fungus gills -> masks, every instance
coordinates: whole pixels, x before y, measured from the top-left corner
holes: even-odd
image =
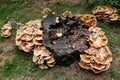
[[[12,33],[11,32],[12,27],[13,28],[17,29],[19,27],[24,25],[21,23],[20,23],[13,21],[7,21],[9,22],[4,25],[3,26],[1,29],[1,35],[5,37],[10,37]]]
[[[43,34],[41,29],[40,31],[41,27],[42,29],[41,22],[40,20],[33,20],[35,21],[30,21],[23,26],[18,29],[17,32],[16,38],[15,41],[16,39],[16,44],[20,49],[25,51],[26,52],[33,52],[33,61],[36,65],[37,63],[41,69],[47,69],[49,67],[53,67],[55,63],[55,59],[53,58],[52,53],[47,50],[42,43],[42,36]]]
[[[81,59],[79,64],[82,68],[89,69],[93,70],[95,73],[99,73],[106,70],[110,67],[110,63],[112,60],[112,54],[109,49],[108,46],[103,46],[105,47],[97,48],[97,49],[93,47],[88,48],[90,49],[85,50],[86,54],[81,54],[80,57]]]
[[[115,7],[106,5],[104,6],[99,6],[95,7],[92,11],[95,16],[99,19],[102,19],[106,22],[110,22],[118,20],[118,18],[117,9]]]
[[[12,29],[11,24],[9,23],[5,24],[1,29],[1,35],[5,37],[9,37],[11,34],[10,30]]]

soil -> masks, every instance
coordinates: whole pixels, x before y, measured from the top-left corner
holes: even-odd
[[[7,54],[3,53],[1,54],[0,55],[0,65],[3,65],[4,63],[7,59],[11,59],[12,57]]]
[[[0,65],[4,64],[4,62],[8,59],[13,59],[11,58],[15,55],[11,55],[13,54],[9,52],[12,50],[13,50],[15,45],[14,44],[15,42],[13,37],[10,38],[4,41],[0,42],[0,47],[4,48],[3,49],[2,53],[0,55]]]

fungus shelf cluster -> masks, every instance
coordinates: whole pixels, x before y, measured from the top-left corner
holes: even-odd
[[[56,62],[54,57],[57,55],[58,56],[65,56],[63,55],[69,56],[69,55],[73,56],[77,54],[80,55],[80,59],[79,64],[82,68],[93,70],[93,72],[98,73],[99,73],[106,70],[110,67],[110,63],[112,60],[112,54],[109,49],[107,45],[108,41],[106,37],[104,32],[98,27],[96,27],[97,23],[97,21],[94,15],[86,14],[85,15],[81,14],[74,15],[69,11],[67,11],[62,14],[54,13],[50,13],[41,21],[42,20],[38,20],[30,21],[23,26],[18,29],[17,28],[16,40],[16,44],[18,47],[26,52],[33,52],[33,61],[36,65],[37,63],[41,69],[47,69],[48,67],[52,67],[54,66]]]
[[[118,18],[117,9],[115,7],[106,5],[104,6],[99,6],[95,7],[92,11],[95,16],[99,19],[102,19],[106,22],[110,22],[118,20]]]
[[[90,47],[89,49],[85,50],[85,54],[81,54],[80,57],[81,58],[80,63],[79,63],[81,67],[86,69],[90,69],[96,73],[99,73],[106,70],[110,67],[110,63],[112,60],[112,55],[108,47],[109,46],[103,46],[105,47],[98,48]]]
[[[5,37],[10,37],[12,33],[11,32],[11,31],[13,27],[16,28],[17,28],[23,25],[24,24],[13,21],[7,21],[9,22],[5,24],[1,29],[1,35]]]
[[[107,45],[108,41],[107,37],[106,37],[104,32],[103,32],[101,28],[97,27],[96,28],[97,22],[95,18],[95,16],[91,15],[85,15],[81,16],[80,14],[76,16],[78,17],[76,18],[78,18],[83,21],[85,25],[89,26],[89,29],[88,29],[90,33],[89,36],[89,38],[87,40],[88,44],[90,45],[88,49],[87,49],[83,51],[85,52],[80,54],[80,59],[81,59],[79,63],[79,64],[82,68],[89,69],[96,73],[99,73],[106,70],[110,67],[110,63],[112,60],[112,54],[109,49]]]
[[[36,65],[37,63],[41,69],[45,69],[49,67],[47,66],[53,67],[55,63],[55,61],[53,57],[52,58],[52,53],[50,52],[43,46],[42,41],[43,40],[42,37],[43,33],[42,30],[40,30],[42,26],[41,25],[41,21],[39,20],[33,20],[35,21],[30,21],[23,26],[18,29],[16,34],[16,38],[15,41],[16,39],[16,44],[20,49],[25,51],[26,52],[33,52],[33,61]]]
[[[11,31],[12,27],[10,23],[8,23],[4,25],[1,29],[1,35],[5,37],[9,37],[11,34],[10,29]]]

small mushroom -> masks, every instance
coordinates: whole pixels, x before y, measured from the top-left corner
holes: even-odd
[[[40,58],[36,56],[33,56],[32,60],[35,64],[38,60]],[[35,53],[35,55],[36,55],[36,54]]]
[[[89,63],[93,60],[91,56],[86,54],[81,55],[83,54],[80,55],[81,60],[85,62],[85,63]]]
[[[82,68],[87,69],[91,69],[91,65],[90,67],[89,63],[85,63],[84,61],[80,60],[79,64]]]
[[[98,7],[93,8],[92,12],[94,13],[92,14],[98,14],[96,13],[102,14],[104,10],[104,8],[100,6],[96,6]]]
[[[18,47],[26,52],[31,52],[33,48],[33,45],[35,45],[31,42],[23,42],[22,41],[21,46]]]
[[[42,33],[43,35],[42,31],[38,30],[34,33],[32,34],[36,37],[33,38],[33,44],[38,45],[43,45],[42,42]]]
[[[53,67],[55,63],[55,60],[49,51],[43,46],[42,41],[42,37],[43,33],[41,29],[42,28],[41,23],[41,21],[39,20],[33,20],[35,21],[30,21],[24,25],[25,26],[18,28],[20,29],[17,29],[16,39],[14,40],[16,40],[16,44],[18,47],[26,52],[34,52],[33,57],[33,61],[36,65],[37,63],[41,69],[46,69],[49,67],[47,66],[52,67]]]
[[[92,59],[93,57],[94,61],[100,64],[107,64],[112,61],[112,54],[109,49],[108,46],[104,46],[106,47],[102,47],[98,49],[95,49],[92,51],[97,53],[95,54],[93,54]]]
[[[38,66],[42,69],[48,69],[48,67],[46,65],[42,64],[41,64]]]
[[[61,14],[65,17],[66,17],[70,14],[71,14],[73,13],[69,10],[68,10],[63,13]]]
[[[33,62],[36,64],[38,64],[41,69],[47,69],[49,67],[53,67],[55,63],[55,60],[49,51],[43,46],[37,46],[34,50]],[[46,60],[46,64],[45,62]]]
[[[92,68],[92,70],[94,73],[98,73],[108,70],[110,66],[110,63],[109,63],[107,64],[106,64],[104,68],[101,70],[97,70],[99,69]]]
[[[79,14],[75,16],[78,18],[76,19],[82,20],[84,24],[85,25],[91,27],[91,26],[95,27],[97,23],[96,17],[93,15],[89,14],[81,15],[83,14]]]
[[[39,20],[34,20],[32,21],[32,20],[27,23],[22,27],[20,27],[17,29],[15,41],[16,41],[16,45],[20,47],[19,48],[25,51],[25,52],[29,52],[33,51],[35,45],[42,45],[42,41],[41,43],[42,37],[42,31],[40,30],[42,26],[41,25],[41,21]]]
[[[111,14],[113,15],[109,16],[111,21],[116,21],[118,19],[118,15],[116,14]]]
[[[41,13],[42,15],[46,15],[47,13],[51,12],[51,9],[47,8],[44,8],[42,12]]]
[[[100,30],[102,29],[97,27],[96,27],[93,27],[89,28],[90,33],[91,32],[90,36],[88,40],[89,44],[94,47],[99,48],[106,45],[108,42],[108,40],[104,34],[104,32]]]
[[[34,48],[34,56],[38,56],[44,54],[44,51],[42,51],[46,48],[42,46],[37,46],[39,47]]]
[[[41,24],[41,20],[32,20],[28,22],[25,24],[25,25],[29,26],[34,27],[34,29],[40,29],[42,27]]]
[[[117,9],[115,7],[107,5],[103,6],[99,6],[95,7],[92,11],[95,16],[99,19],[102,19],[106,22],[110,22],[118,20],[118,18]]]
[[[108,46],[103,46],[105,47],[97,48],[91,47],[88,49],[84,51],[87,53],[83,54],[80,54],[80,58],[81,58],[79,65],[83,68],[93,70],[93,72],[98,73],[99,73],[106,70],[110,67],[110,63],[112,60],[112,54],[109,49]]]
[[[90,67],[91,65],[92,69],[99,70],[99,71],[105,69],[107,64],[103,65],[103,64],[94,63],[90,63]],[[109,62],[108,64],[110,64]]]
[[[1,29],[1,35],[5,37],[9,37],[11,34],[10,30],[12,29],[11,24],[9,23],[5,24]]]

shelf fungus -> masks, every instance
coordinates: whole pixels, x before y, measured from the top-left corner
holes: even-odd
[[[9,22],[5,24],[1,29],[1,35],[5,37],[9,37],[11,34],[10,29],[11,31],[12,27],[10,23]]]
[[[91,27],[90,29],[89,27],[89,30],[91,33],[89,38],[88,41],[91,47],[92,46],[96,48],[99,48],[103,46],[107,45],[108,41],[104,33],[101,29],[102,28],[97,27],[93,28],[95,27]]]
[[[90,47],[89,49],[85,50],[86,53],[85,54],[81,54],[80,57],[81,59],[79,64],[82,68],[89,69],[93,70],[95,73],[99,73],[106,70],[110,67],[110,63],[112,60],[112,54],[109,49],[108,46],[103,46],[105,47],[98,48]]]
[[[42,12],[41,13],[42,15],[46,15],[47,13],[51,12],[51,9],[47,8],[44,8]]]
[[[97,21],[95,16],[90,14],[84,14],[86,15],[81,14],[77,14],[76,17],[78,19],[82,21],[83,21],[84,25],[88,26],[89,27],[95,27],[97,25]]]
[[[53,67],[55,63],[55,60],[50,52],[46,49],[42,43],[42,36],[43,34],[41,29],[40,31],[41,27],[42,29],[41,22],[40,20],[32,20],[34,21],[30,21],[27,23],[22,27],[21,27],[17,30],[16,41],[16,45],[21,49],[26,52],[33,52],[33,61],[36,65],[37,63],[41,69],[45,69],[48,67],[46,66]]]
[[[47,69],[49,67],[53,67],[55,63],[55,59],[53,57],[51,52],[47,50],[44,46],[36,46],[34,50],[33,61],[36,65],[37,63],[41,69]]]
[[[41,25],[40,20],[36,20],[34,21],[30,21],[23,26],[18,29],[17,28],[16,38],[15,42],[16,40],[16,45],[18,45],[18,47],[26,52],[30,52],[33,51],[35,45],[42,45],[41,41],[42,39],[42,31],[38,29],[42,28],[41,27]]]
[[[3,26],[1,29],[1,35],[5,37],[10,37],[12,33],[11,32],[12,29],[16,29],[21,26],[23,26],[23,24],[15,21],[7,21],[9,22],[4,25]]]
[[[71,14],[73,13],[69,10],[68,10],[63,13],[61,14],[65,17],[66,17],[70,14]]]
[[[104,6],[99,6],[95,7],[92,11],[95,16],[99,19],[102,19],[106,22],[110,22],[118,20],[118,18],[117,9],[115,7],[106,5]]]
[[[71,11],[67,11],[62,14],[54,13],[56,12],[50,13],[45,17],[41,21],[39,20],[30,21],[23,26],[18,29],[17,30],[16,41],[16,45],[18,45],[18,47],[26,52],[33,52],[33,62],[38,65],[42,69],[46,69],[49,67],[53,67],[58,60],[57,59],[61,60],[63,60],[59,58],[67,57],[72,58],[74,57],[76,60],[80,59],[79,65],[83,68],[92,70],[93,72],[98,73],[99,73],[106,70],[110,67],[110,63],[112,60],[112,54],[109,49],[107,45],[108,41],[104,33],[101,28],[97,27],[96,28],[97,22],[97,21],[94,15],[87,14],[83,15],[81,14],[75,15],[70,12]],[[78,56],[79,54],[80,56],[80,57]]]

